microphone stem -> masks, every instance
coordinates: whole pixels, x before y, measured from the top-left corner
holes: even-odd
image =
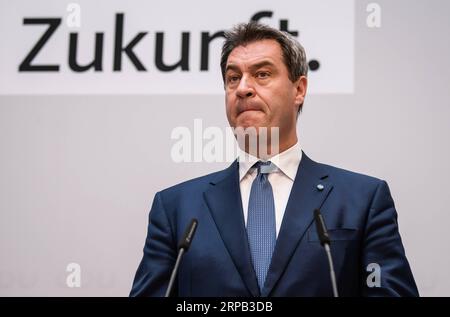
[[[330,247],[328,243],[325,243],[324,246],[327,256],[329,264],[330,270],[331,282],[332,280],[333,293],[334,297],[338,297],[338,293],[336,279],[333,262],[331,254]]]
[[[170,294],[172,290],[178,270],[179,264],[180,266],[181,259],[184,253],[185,249],[183,248],[181,248],[178,254],[178,256],[173,270],[171,275],[168,287],[166,292],[165,297],[170,297]]]

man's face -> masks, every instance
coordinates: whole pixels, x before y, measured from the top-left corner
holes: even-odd
[[[296,125],[298,106],[303,102],[306,91],[306,78],[303,76],[294,83],[288,78],[288,70],[283,61],[282,51],[278,41],[268,39],[253,42],[243,46],[237,46],[230,54],[227,61],[225,77],[226,105],[226,113],[230,126],[234,128],[239,127],[245,128],[252,127],[279,127],[281,141],[283,144],[283,138],[292,138],[292,134],[296,136]]]

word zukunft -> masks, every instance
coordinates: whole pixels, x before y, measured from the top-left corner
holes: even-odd
[[[19,66],[19,72],[57,72],[61,69],[59,64],[37,64],[34,60],[38,54],[42,55],[49,51],[44,48],[61,24],[63,18],[28,18],[23,19],[23,25],[48,25],[47,29],[35,43],[30,45],[31,49],[25,56]],[[139,43],[145,38],[149,38],[148,32],[139,32],[128,42],[124,44],[124,22],[125,18],[123,13],[117,13],[115,17],[114,40],[112,61],[113,59],[112,71],[122,71],[122,66],[123,56],[126,56],[135,68],[139,71],[147,71],[147,67],[144,64],[141,58],[137,56],[134,50]],[[76,32],[69,33],[68,60],[68,64],[71,70],[75,72],[84,72],[93,69],[97,72],[104,70],[103,58],[104,44],[104,32],[95,32],[93,60],[81,66],[77,59],[78,43],[79,34]],[[180,58],[177,62],[169,64],[164,62],[163,58],[164,44],[164,32],[155,32],[154,36],[155,46],[155,58],[154,62],[156,69],[162,72],[168,72],[179,68],[183,71],[190,71],[189,59],[191,32],[182,32],[181,37]],[[200,47],[200,71],[208,71],[209,67],[209,50],[211,42],[220,38],[224,39],[224,30],[214,32],[201,32]],[[257,21],[262,18],[272,17],[273,11],[261,11],[253,15],[250,20]],[[288,32],[294,36],[298,36],[298,31],[288,31],[288,20],[281,19],[279,22],[280,30]]]

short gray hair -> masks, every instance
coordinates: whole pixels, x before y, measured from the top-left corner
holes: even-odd
[[[272,39],[277,41],[281,47],[284,63],[289,71],[289,78],[293,83],[301,76],[307,76],[308,68],[305,51],[301,44],[293,37],[289,33],[281,31],[266,25],[252,21],[248,23],[242,23],[235,26],[230,30],[225,33],[225,41],[222,48],[221,61],[221,69],[223,79],[225,83],[225,73],[227,61],[230,54],[236,47],[241,46],[257,41],[267,39]]]

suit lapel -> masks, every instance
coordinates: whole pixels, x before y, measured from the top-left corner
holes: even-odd
[[[328,195],[332,188],[331,184],[325,181],[327,174],[320,165],[311,160],[302,152],[302,157],[292,189],[289,198],[276,244],[271,263],[266,279],[265,285],[262,292],[262,296],[268,296],[275,285],[280,278],[289,262],[299,242],[302,238],[313,220],[313,212],[315,208],[320,208]],[[322,191],[316,186],[320,184],[324,185]]]
[[[211,182],[211,186],[208,190],[204,192],[204,198],[221,236],[228,251],[241,277],[252,296],[259,296],[260,293],[256,276],[253,268],[245,226],[243,215],[239,181],[238,164],[236,160],[228,169],[224,171],[225,177],[217,182]]]

